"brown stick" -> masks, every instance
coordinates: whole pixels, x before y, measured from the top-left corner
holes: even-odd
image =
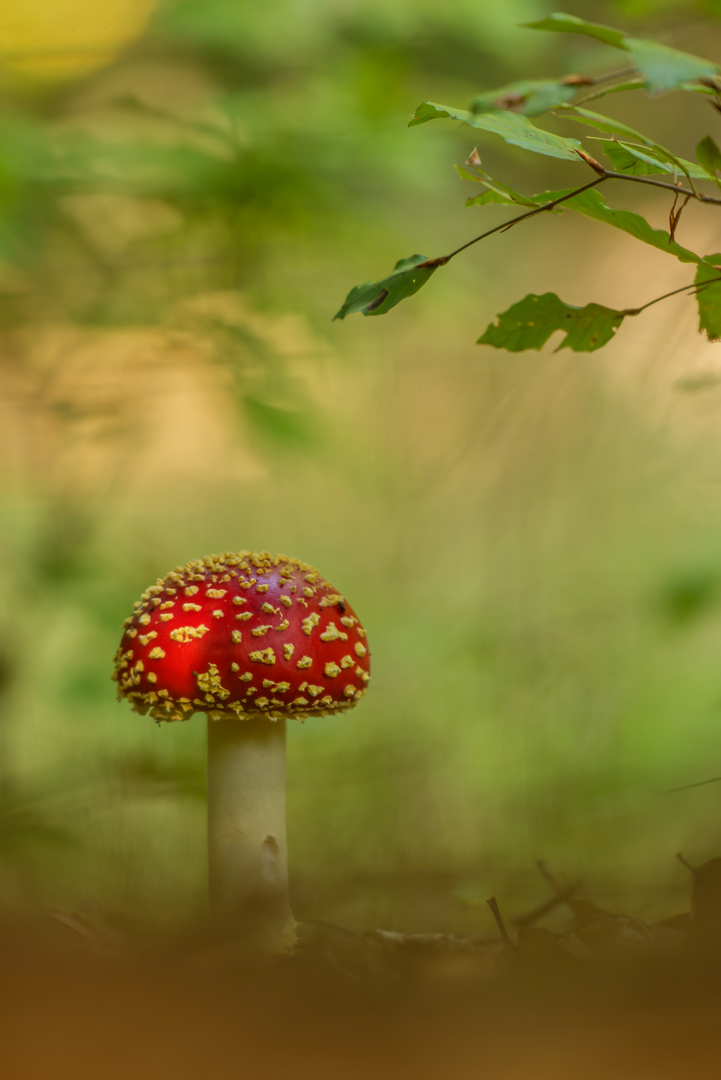
[[[502,939],[506,948],[512,948],[513,944],[508,933],[495,897],[491,897],[487,903],[492,912]]]

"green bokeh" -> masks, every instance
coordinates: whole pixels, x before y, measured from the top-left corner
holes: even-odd
[[[685,385],[664,374],[670,349],[699,350],[692,323],[679,306],[644,339],[617,340],[598,356],[499,355],[471,343],[496,314],[525,293],[556,289],[571,302],[635,306],[655,292],[642,270],[609,276],[636,250],[591,222],[535,221],[456,261],[386,319],[330,321],[353,282],[382,274],[409,250],[439,254],[473,236],[481,213],[507,214],[505,207],[463,209],[469,190],[455,172],[478,140],[484,164],[527,191],[564,184],[564,162],[536,160],[454,125],[405,126],[424,98],[467,106],[486,87],[606,63],[596,46],[516,28],[550,13],[544,2],[250,4],[189,2],[162,7],[147,35],[107,70],[55,94],[6,96],[0,121],[0,374],[3,404],[0,440],[0,905],[56,907],[174,927],[202,912],[204,892],[204,726],[201,719],[160,728],[115,702],[110,672],[123,618],[142,589],[172,566],[216,550],[283,550],[312,562],[350,597],[368,629],[375,673],[367,699],[346,717],[293,726],[289,743],[289,825],[292,885],[298,916],[354,925],[483,932],[491,918],[477,899],[496,893],[515,911],[546,895],[533,865],[540,856],[628,910],[668,914],[688,884],[672,858],[680,847],[692,862],[718,854],[718,786],[670,791],[721,772],[721,577],[718,439],[704,417],[720,408],[712,360],[694,359]],[[655,134],[680,148],[705,121],[673,104]],[[662,375],[623,382],[641,347],[656,352]],[[618,8],[574,4],[573,13],[618,23]],[[695,46],[709,54],[720,29],[700,22]],[[620,120],[645,124],[649,106],[618,105]]]

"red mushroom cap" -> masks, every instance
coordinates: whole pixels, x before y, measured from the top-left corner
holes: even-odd
[[[167,721],[188,719],[195,711],[205,712],[215,719],[262,717],[272,720],[340,712],[352,707],[364,695],[370,676],[370,658],[364,629],[349,603],[312,566],[287,556],[253,552],[209,556],[173,570],[144,593],[128,620],[115,660],[114,678],[118,683],[118,697],[127,697],[136,711]]]

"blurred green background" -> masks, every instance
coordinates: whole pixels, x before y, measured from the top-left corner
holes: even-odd
[[[78,911],[99,922],[177,928],[202,915],[205,889],[204,722],[158,727],[116,703],[110,673],[123,619],[142,589],[174,565],[211,552],[267,548],[307,559],[352,599],[368,630],[374,670],[369,696],[349,715],[291,727],[289,739],[289,832],[292,889],[297,916],[352,926],[483,934],[492,928],[484,898],[495,893],[510,916],[546,897],[534,860],[583,880],[598,900],[651,919],[685,906],[688,880],[674,852],[696,862],[721,853],[721,784],[671,791],[721,773],[721,357],[696,335],[694,306],[682,296],[652,309],[599,354],[505,354],[472,344],[497,312],[529,292],[554,289],[568,302],[634,306],[685,282],[688,270],[584,219],[537,220],[473,249],[436,275],[426,290],[384,318],[330,322],[348,290],[413,252],[441,255],[508,215],[502,208],[464,209],[468,188],[454,171],[474,147],[472,133],[453,124],[405,128],[423,98],[464,107],[478,91],[519,78],[613,69],[618,59],[594,42],[519,29],[555,8],[542,0],[363,0],[177,2],[57,0],[51,5],[12,0],[0,20],[0,909]],[[721,51],[718,3],[568,3],[565,10],[713,57]],[[620,95],[608,109],[692,158],[695,142],[719,123],[694,94],[643,101]],[[528,191],[572,183],[582,171],[483,139],[478,148],[487,170]],[[721,227],[710,211],[688,207],[678,238],[707,252],[721,250]],[[635,204],[664,226],[669,206],[634,192]]]

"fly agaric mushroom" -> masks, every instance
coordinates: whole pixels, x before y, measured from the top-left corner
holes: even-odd
[[[215,915],[225,921],[241,920],[243,933],[265,937],[265,946],[279,952],[293,944],[295,925],[288,896],[285,809],[285,720],[343,712],[355,705],[365,693],[371,664],[364,630],[349,603],[311,566],[296,559],[260,551],[208,556],[172,570],[144,593],[128,620],[114,663],[119,698],[127,697],[135,711],[162,721],[186,720],[195,712],[207,713],[208,832],[210,902]]]

